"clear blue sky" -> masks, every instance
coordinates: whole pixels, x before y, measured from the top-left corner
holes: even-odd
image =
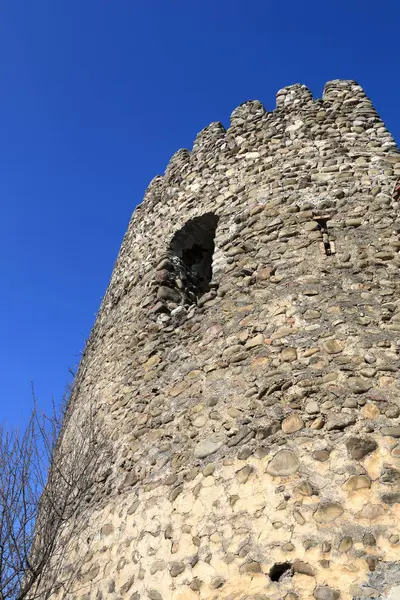
[[[268,109],[274,108],[276,90],[295,82],[304,83],[319,97],[325,81],[336,78],[357,79],[364,87],[395,137],[400,141],[400,70],[399,41],[400,1],[392,0],[271,1],[267,0],[5,0],[0,3],[0,162],[1,258],[0,365],[0,421],[17,424],[29,405],[31,379],[43,404],[61,396],[68,378],[68,367],[75,366],[102,298],[130,215],[152,177],[163,171],[171,155],[180,147],[190,147],[197,132],[212,121],[219,120],[228,125],[230,112],[245,99],[260,99]]]

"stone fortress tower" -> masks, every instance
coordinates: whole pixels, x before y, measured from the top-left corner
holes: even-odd
[[[63,550],[58,566],[76,574],[67,591],[61,584],[50,599],[103,600],[314,600],[400,599],[400,191],[400,156],[394,141],[360,86],[352,81],[335,80],[326,84],[321,100],[315,100],[304,85],[289,86],[278,93],[276,109],[268,113],[259,101],[248,101],[233,111],[229,130],[214,122],[197,135],[192,151],[179,150],[172,158],[164,175],[154,178],[130,222],[110,283],[82,360],[70,402],[69,413],[82,414],[90,402],[98,426],[113,446],[88,505],[79,516],[80,527],[60,534]]]

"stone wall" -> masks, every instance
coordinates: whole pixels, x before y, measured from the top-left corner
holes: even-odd
[[[136,208],[79,369],[64,428],[62,444],[74,443],[70,418],[84,419],[86,406],[94,407],[96,426],[111,443],[112,451],[85,504],[62,532],[52,569],[58,584],[50,599],[105,600],[346,600],[364,598],[400,598],[400,443],[400,279],[400,205],[393,192],[400,173],[398,148],[363,91],[355,82],[338,80],[327,83],[321,100],[314,100],[305,85],[293,85],[278,92],[276,110],[267,113],[259,101],[246,102],[233,111],[229,130],[215,122],[198,134],[191,151],[179,150],[172,158],[164,175],[152,180],[142,204]]]

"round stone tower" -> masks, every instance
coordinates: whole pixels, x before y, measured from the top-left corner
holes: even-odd
[[[83,507],[60,533],[56,585],[46,598],[86,600],[344,600],[371,598],[400,599],[400,260],[400,157],[396,144],[358,83],[338,80],[326,84],[322,99],[314,100],[306,86],[296,84],[279,91],[275,111],[267,112],[259,101],[248,101],[233,111],[229,130],[214,122],[197,135],[192,151],[180,150],[172,158],[163,177],[155,177],[131,219],[108,289],[82,359],[69,406],[61,444],[74,443],[71,414],[79,418],[90,404],[96,425],[112,449]]]

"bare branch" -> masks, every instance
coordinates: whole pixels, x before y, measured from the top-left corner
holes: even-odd
[[[53,400],[51,415],[39,413],[34,389],[32,385],[33,408],[28,423],[23,430],[9,431],[0,425],[0,600],[32,600],[44,596],[38,591],[44,576],[48,577],[46,570],[52,558],[60,532],[73,517],[93,484],[104,450],[94,434],[94,420],[90,407],[79,423],[71,417],[68,421],[69,436],[61,436],[66,403],[58,408]],[[46,580],[47,590],[55,583]],[[73,444],[67,444],[65,439],[73,439]]]

